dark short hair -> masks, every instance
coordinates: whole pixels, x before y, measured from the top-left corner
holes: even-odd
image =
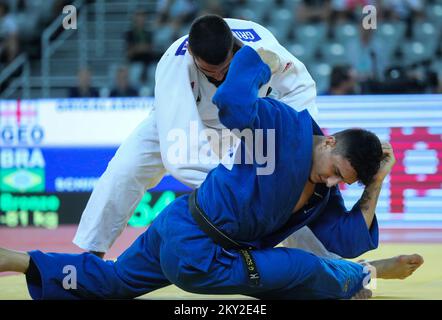
[[[189,34],[189,42],[188,44],[194,56],[198,57],[207,63],[214,65],[218,65],[225,61],[229,53],[233,47],[233,36],[229,27],[222,17],[211,14],[209,15],[205,15],[198,18],[192,23]]]
[[[348,160],[355,171],[356,171],[358,179],[361,183],[367,186],[372,182],[374,175],[378,172],[383,156],[382,146],[378,137],[373,133],[367,130],[357,128],[353,129],[349,129],[335,133],[334,136],[336,140],[336,148],[334,152],[339,154]]]

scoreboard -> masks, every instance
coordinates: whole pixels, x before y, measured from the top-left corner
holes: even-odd
[[[106,99],[64,99],[0,100],[0,226],[17,227],[36,226],[46,228],[55,228],[60,224],[77,224],[95,184],[121,143],[141,121],[150,114],[154,98],[110,98]],[[349,127],[359,127],[368,129],[393,145],[397,161],[391,173],[386,179],[378,202],[377,213],[380,227],[440,228],[442,224],[442,95],[387,95],[383,96],[321,96],[317,98],[319,112],[318,123],[327,135]],[[166,176],[157,187],[147,191],[128,224],[140,227],[147,226],[164,207],[178,196],[191,190],[170,176]],[[363,187],[340,185],[343,195],[348,207],[358,200],[362,193]]]
[[[348,127],[358,127],[365,128],[377,134],[381,140],[389,141],[392,145],[396,159],[396,163],[391,172],[384,182],[376,212],[381,226],[387,227],[434,228],[442,228],[442,95],[379,95],[377,96],[330,96],[318,97],[318,104],[320,112],[318,122],[325,132],[330,134]],[[350,186],[342,185],[341,188],[347,207],[358,200],[363,190],[360,186]]]

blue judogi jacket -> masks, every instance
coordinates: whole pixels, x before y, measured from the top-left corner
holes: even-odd
[[[272,247],[304,225],[308,225],[329,250],[345,257],[354,257],[378,245],[378,230],[376,218],[368,231],[358,204],[347,212],[338,189],[318,184],[315,191],[322,196],[296,213],[292,213],[307,181],[311,169],[313,134],[323,134],[306,111],[299,113],[274,99],[257,99],[258,88],[270,79],[270,71],[254,50],[246,46],[236,53],[224,84],[218,90],[213,99],[218,108],[221,121],[230,129],[275,129],[275,165],[273,173],[266,175],[258,175],[259,161],[232,165],[232,171],[221,165],[211,171],[199,189],[197,202],[216,226],[237,241],[253,246],[258,249]],[[361,288],[365,275],[360,264],[333,259],[316,259],[310,255],[291,250],[289,255],[296,261],[301,256],[303,264],[289,265],[277,280],[262,278],[262,287],[255,287],[245,283],[245,265],[234,250],[227,250],[218,245],[198,226],[189,209],[188,194],[178,198],[164,209],[145,233],[138,238],[115,262],[102,260],[89,253],[79,254],[44,253],[37,251],[30,251],[31,260],[30,267],[26,275],[29,291],[33,298],[56,299],[91,298],[124,298],[133,297],[162,287],[170,282],[189,291],[201,293],[241,293],[249,295],[272,293],[284,299],[278,292],[285,292],[289,298],[349,298]],[[258,268],[271,275],[280,269],[267,251],[258,256]],[[66,265],[76,269],[77,288],[73,290],[64,289]],[[240,146],[241,156],[251,149],[245,140]],[[301,285],[282,290],[281,285],[297,283]],[[262,144],[266,146],[266,139],[270,137],[264,134]],[[315,277],[304,276],[315,270]],[[254,139],[261,139],[258,134]],[[294,261],[286,259],[278,261]]]
[[[199,205],[209,217],[213,224],[233,239],[256,248],[272,247],[279,243],[295,231],[306,225],[310,228],[328,250],[346,258],[353,258],[378,246],[378,225],[375,217],[369,230],[357,202],[349,212],[346,208],[338,187],[327,188],[324,184],[317,184],[315,191],[323,196],[296,213],[292,212],[300,197],[311,171],[312,157],[313,135],[323,135],[319,127],[311,117],[307,111],[298,112],[283,103],[271,98],[257,98],[260,86],[269,81],[271,73],[269,68],[252,48],[244,46],[234,56],[225,81],[218,89],[213,99],[219,110],[219,118],[228,129],[264,129],[263,141],[259,142],[266,145],[267,134],[266,129],[275,129],[275,168],[273,174],[257,175],[257,169],[261,166],[256,159],[250,164],[241,163],[235,164],[231,170],[221,165],[210,172],[199,190],[197,200]],[[242,141],[239,154],[243,157],[248,152],[246,142]]]

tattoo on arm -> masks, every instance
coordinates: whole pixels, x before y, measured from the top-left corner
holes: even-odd
[[[381,185],[373,184],[367,187],[366,187],[360,199],[359,205],[362,212],[366,221],[368,227],[370,227],[372,223],[381,188]]]
[[[360,206],[361,210],[367,210],[369,209],[369,205],[368,203],[370,200],[370,192],[365,188],[361,197],[360,202]]]

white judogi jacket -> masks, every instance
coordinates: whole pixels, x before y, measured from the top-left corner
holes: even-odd
[[[185,132],[190,132],[190,123],[197,124],[200,130],[211,128],[221,129],[225,127],[219,121],[217,108],[212,102],[212,98],[217,88],[207,80],[206,76],[197,68],[187,50],[187,35],[174,42],[163,56],[158,64],[155,77],[156,81],[155,94],[155,110],[162,157],[165,168],[175,177],[183,183],[196,187],[204,180],[205,176],[214,166],[212,160],[209,165],[198,164],[198,172],[188,164],[181,165],[171,164],[166,155],[174,141],[168,140],[168,133],[179,128]],[[313,118],[317,115],[317,109],[315,103],[316,92],[315,83],[303,64],[278,43],[275,37],[265,28],[255,22],[233,19],[225,19],[232,31],[234,36],[245,44],[255,49],[262,48],[275,52],[281,59],[281,69],[273,75],[270,81],[260,89],[259,95],[264,98],[270,86],[274,97],[298,110],[308,109]],[[202,140],[200,144],[209,142]]]
[[[224,128],[218,117],[218,109],[212,102],[212,98],[217,88],[207,80],[206,76],[197,68],[187,50],[187,35],[173,43],[165,53],[158,64],[155,76],[156,80],[154,110],[123,143],[99,180],[83,213],[80,224],[73,242],[83,249],[93,251],[106,252],[123,230],[146,190],[156,186],[167,171],[180,181],[194,188],[200,185],[209,171],[219,164],[220,160],[224,156],[215,151],[206,156],[199,154],[197,159],[191,155],[192,145],[188,146],[188,161],[183,162],[171,161],[172,157],[168,153],[177,143],[173,133],[182,132],[189,134],[192,125],[200,131],[209,128],[220,130]],[[298,110],[308,109],[313,118],[318,114],[315,103],[316,91],[315,83],[303,64],[278,43],[274,36],[265,28],[255,22],[233,19],[225,19],[237,39],[254,49],[263,48],[274,52],[280,57],[281,69],[273,75],[269,83],[260,89],[260,96],[265,96],[270,86],[272,90],[272,96]],[[297,239],[291,242],[295,247],[297,243],[317,242],[314,247],[318,247],[317,240],[311,232],[312,240],[306,241]],[[208,141],[204,134],[194,147],[200,150],[202,145],[207,145]],[[230,150],[236,149],[234,144]]]

